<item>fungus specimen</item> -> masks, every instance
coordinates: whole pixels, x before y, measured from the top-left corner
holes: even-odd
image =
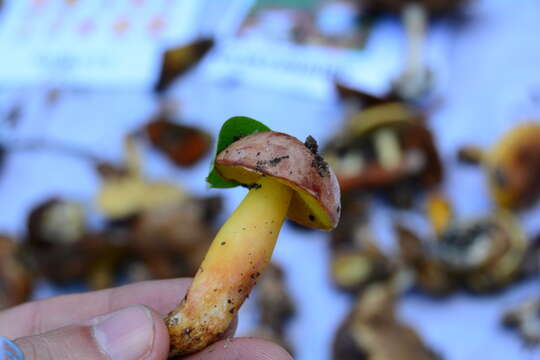
[[[243,117],[235,117],[228,120],[223,126],[220,133],[214,167],[208,179],[211,185],[219,187],[229,187],[243,185],[249,189],[248,194],[219,231],[212,243],[185,297],[165,319],[171,338],[171,356],[184,355],[198,351],[219,339],[229,326],[236,313],[270,260],[281,227],[286,217],[303,225],[325,230],[332,230],[338,223],[340,208],[340,194],[337,180],[333,172],[319,154],[316,141],[309,136],[305,144],[290,135],[273,131],[255,120]]]

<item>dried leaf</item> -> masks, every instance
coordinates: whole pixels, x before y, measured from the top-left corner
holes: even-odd
[[[213,40],[207,39],[203,39],[186,45],[170,49],[165,52],[163,56],[162,65],[158,81],[155,87],[155,92],[164,92],[172,82],[178,77],[182,75],[199,61],[213,46]]]
[[[210,135],[197,128],[171,122],[165,119],[159,118],[148,123],[145,128],[148,137],[154,147],[165,155],[170,160],[175,164],[179,166],[191,166],[207,154],[210,149],[211,141]]]

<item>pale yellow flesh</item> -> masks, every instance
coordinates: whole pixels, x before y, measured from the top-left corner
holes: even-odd
[[[169,314],[166,321],[171,337],[171,355],[183,355],[198,351],[218,340],[229,326],[235,315],[266,266],[269,262],[280,230],[288,210],[292,195],[292,191],[289,187],[269,178],[262,177],[258,182],[262,187],[256,189],[252,189],[217,234],[204,259],[185,298],[174,311]]]
[[[392,170],[398,168],[401,162],[401,152],[400,147],[399,140],[395,132],[388,128],[383,128],[375,132],[374,137],[374,141],[377,154],[379,162],[384,169],[388,170]]]

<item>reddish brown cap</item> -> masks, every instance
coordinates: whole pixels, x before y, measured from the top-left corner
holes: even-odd
[[[336,176],[332,170],[318,153],[317,144],[313,138],[308,137],[305,144],[294,137],[283,133],[269,131],[252,134],[233,143],[219,154],[216,159],[216,169],[223,178],[236,181],[247,186],[256,183],[260,176],[269,176],[289,186],[295,190],[288,213],[290,219],[302,225],[325,230],[329,230],[335,228],[339,220],[340,210],[340,191]]]

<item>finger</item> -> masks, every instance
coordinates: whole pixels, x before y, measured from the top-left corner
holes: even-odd
[[[0,335],[10,338],[14,338],[39,334],[47,331],[83,321],[101,314],[108,313],[131,305],[142,304],[152,308],[163,316],[176,306],[179,301],[184,296],[191,281],[190,279],[174,279],[170,280],[148,281],[105,290],[86,293],[60,296],[28,303],[0,313]]]
[[[39,335],[20,338],[15,341],[24,353],[26,360],[80,359],[95,360],[134,360],[138,359],[161,360],[166,359],[169,346],[167,330],[160,315],[141,305],[125,308],[109,314],[99,316],[79,325],[71,325]]]
[[[292,356],[279,346],[271,342],[265,340],[254,338],[237,338],[217,342],[209,347],[198,353],[185,358],[184,360],[293,360]]]

